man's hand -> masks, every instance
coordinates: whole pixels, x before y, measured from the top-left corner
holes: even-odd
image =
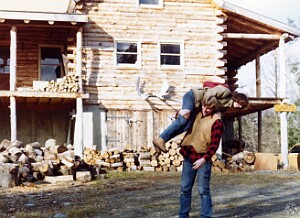
[[[206,160],[203,158],[196,160],[193,164],[193,165],[192,169],[197,170],[204,164],[206,163]]]

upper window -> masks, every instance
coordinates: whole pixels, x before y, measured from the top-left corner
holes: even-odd
[[[179,43],[160,43],[160,66],[183,66],[183,55],[182,48],[183,46]]]
[[[163,6],[163,0],[138,0],[138,4],[141,6],[146,7],[157,7],[162,8]]]
[[[135,42],[121,41],[117,41],[116,44],[116,65],[119,66],[139,66],[140,64],[140,43]]]
[[[9,46],[0,46],[0,73],[10,73],[10,50]]]
[[[59,47],[48,47],[44,46],[46,47],[40,47],[40,80],[46,81],[50,81],[52,80],[56,81],[58,78],[62,78],[65,75],[63,66],[62,55],[62,49]]]

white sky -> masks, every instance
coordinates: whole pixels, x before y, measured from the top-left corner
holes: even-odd
[[[266,16],[283,23],[288,24],[288,19],[292,19],[300,30],[300,0],[223,0],[226,2],[231,3],[259,14],[265,16]],[[255,95],[255,70],[254,61],[241,68],[237,77],[238,79],[239,88],[238,91],[244,92],[253,98]],[[268,55],[270,59],[270,53],[262,57],[261,61],[262,73],[262,91],[266,90],[270,83],[264,82],[263,79],[269,76],[272,69],[264,69],[263,67],[267,65],[271,62]],[[300,43],[298,39],[297,42],[293,44],[293,48],[289,48],[288,55],[289,57],[293,52],[295,57],[300,57]],[[288,80],[292,80],[292,76],[287,77],[287,84],[292,84]],[[293,90],[297,89],[295,83],[292,88]],[[270,94],[263,93],[263,97]],[[273,95],[269,97],[274,97]]]
[[[257,13],[274,19],[284,23],[287,23],[287,18],[293,19],[298,25],[300,22],[300,0],[226,0],[224,1],[241,7]]]

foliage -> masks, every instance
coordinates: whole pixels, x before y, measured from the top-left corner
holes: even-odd
[[[295,103],[297,106],[298,110],[295,112],[289,114],[288,117],[288,136],[289,148],[290,148],[295,144],[300,142],[300,110],[299,112],[300,104],[300,99],[298,99]],[[300,80],[300,77],[299,78]]]
[[[280,152],[279,135],[280,137],[279,119],[277,114],[272,109],[262,112],[262,128],[261,143],[260,152]],[[253,113],[242,117],[241,119],[242,125],[242,138],[245,145],[245,150],[258,151],[258,122],[257,113]],[[238,138],[238,124],[235,122],[234,131],[235,138]]]

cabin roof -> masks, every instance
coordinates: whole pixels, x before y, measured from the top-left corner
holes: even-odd
[[[224,14],[226,20],[224,24],[227,26],[223,34],[223,41],[225,41],[227,45],[227,54],[224,56],[227,60],[226,68],[236,70],[242,66],[252,61],[257,57],[267,53],[275,49],[279,46],[279,37],[284,34],[288,34],[285,40],[287,42],[292,40],[300,35],[300,30],[270,18],[245,9],[235,5],[219,0],[213,0]],[[254,34],[244,38],[243,36],[237,37],[237,34]]]
[[[236,71],[242,66],[271,51],[279,47],[279,40],[282,35],[285,34],[285,43],[292,40],[300,35],[300,30],[265,16],[256,13],[230,3],[227,3],[222,0],[214,0],[213,2],[218,6],[226,20],[224,24],[227,27],[223,34],[223,40],[226,44],[227,53],[224,57],[227,61],[226,66],[229,71]],[[250,102],[250,107],[246,110],[239,110],[232,108],[228,109],[224,115],[224,117],[231,118],[269,109],[274,107],[275,104],[279,104],[283,102],[284,98],[249,98]]]

